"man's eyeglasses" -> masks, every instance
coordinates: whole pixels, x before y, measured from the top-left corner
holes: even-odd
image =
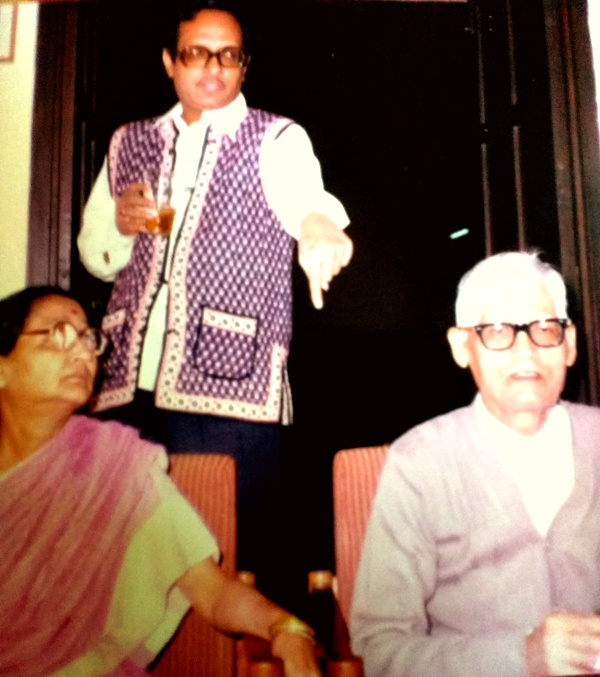
[[[78,340],[82,341],[86,347],[97,356],[103,355],[108,345],[108,338],[100,329],[89,327],[79,331],[69,322],[62,321],[57,323],[49,329],[45,329],[26,331],[21,332],[20,336],[27,335],[40,335],[47,334],[50,340],[59,350],[66,351],[73,347]]]
[[[552,319],[538,320],[526,324],[496,323],[482,324],[465,328],[472,329],[476,332],[484,346],[489,350],[500,351],[509,349],[513,346],[518,332],[524,331],[535,346],[543,348],[549,348],[561,345],[565,335],[565,329],[570,323],[568,319],[550,318]]]
[[[233,47],[225,47],[215,52],[202,45],[193,45],[183,49],[177,55],[185,67],[205,67],[210,61],[215,56],[220,66],[224,68],[230,68],[239,67],[247,64],[247,58],[241,48]]]

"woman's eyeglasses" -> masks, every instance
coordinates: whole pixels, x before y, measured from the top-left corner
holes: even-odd
[[[98,356],[102,355],[105,351],[108,345],[108,338],[101,329],[91,327],[78,331],[71,323],[64,321],[60,321],[49,329],[45,329],[26,331],[21,332],[20,336],[27,335],[42,335],[47,334],[50,340],[59,350],[66,351],[73,347],[78,340],[83,342],[86,348]]]

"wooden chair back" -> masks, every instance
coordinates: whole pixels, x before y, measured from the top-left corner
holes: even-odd
[[[354,584],[365,531],[371,508],[373,498],[381,470],[387,453],[388,445],[365,447],[339,451],[334,457],[333,468],[334,543],[337,589],[337,597],[343,617],[348,624]]]
[[[223,557],[222,566],[225,572],[234,577],[236,566],[236,489],[235,460],[224,454],[178,454],[170,455],[171,465],[169,474],[182,493],[197,510],[217,540]],[[230,677],[234,676],[235,640],[217,631],[195,613],[188,613],[174,638],[152,670],[152,675],[159,677]]]

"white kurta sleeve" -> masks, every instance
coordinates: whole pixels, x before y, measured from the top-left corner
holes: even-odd
[[[313,151],[311,142],[305,130],[297,124],[291,124],[275,137],[266,139],[261,149],[259,171],[266,199],[287,232],[297,239],[300,232],[300,223],[304,217],[313,212],[325,214],[341,228],[347,227],[349,220],[346,212],[340,201],[324,189],[320,164]]]
[[[106,282],[113,281],[117,273],[126,266],[130,259],[135,237],[121,234],[116,226],[114,214],[115,210],[115,203],[110,191],[108,176],[108,169],[106,159],[93,187],[84,211],[81,229],[77,241],[81,261],[87,270],[96,277]]]

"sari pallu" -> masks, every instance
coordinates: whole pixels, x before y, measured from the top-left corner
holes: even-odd
[[[50,674],[85,653],[100,635],[105,624],[114,586],[125,553],[132,537],[157,506],[159,499],[150,472],[155,463],[167,467],[167,456],[160,447],[140,440],[137,431],[115,422],[105,422],[74,415],[56,437],[0,478],[0,676],[35,677]],[[122,657],[115,657],[117,674]]]

